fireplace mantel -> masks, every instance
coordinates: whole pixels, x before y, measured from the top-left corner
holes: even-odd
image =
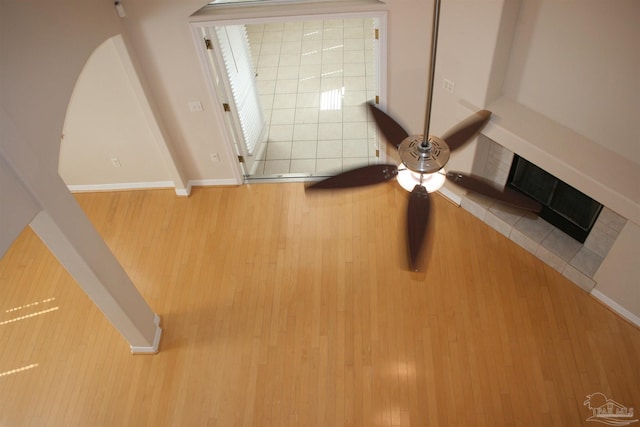
[[[501,97],[485,108],[493,112],[492,118],[482,131],[484,135],[513,152],[523,157],[635,223],[640,225],[640,165],[631,161],[576,132],[506,97]],[[477,109],[473,106],[461,101],[462,106],[471,112]]]

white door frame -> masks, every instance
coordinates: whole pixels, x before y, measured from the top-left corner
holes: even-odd
[[[374,48],[375,52],[375,62],[379,99],[379,104],[384,108],[387,97],[387,10],[365,10],[354,12],[332,13],[320,12],[312,14],[272,16],[267,17],[251,16],[225,18],[206,20],[195,20],[191,23],[192,33],[198,54],[200,58],[214,108],[225,128],[223,134],[227,137],[225,145],[231,159],[238,157],[238,144],[242,143],[238,117],[231,118],[225,113],[223,106],[231,97],[230,87],[224,66],[224,62],[217,52],[210,56],[203,39],[210,27],[230,25],[257,24],[311,20],[347,19],[356,18],[373,18],[377,20],[379,36]],[[244,183],[244,172],[240,162],[233,162],[234,175],[238,184]],[[380,147],[378,142],[381,163],[386,160],[386,150]],[[224,93],[216,89],[221,86],[225,88]],[[217,63],[211,63],[214,58]],[[222,79],[222,83],[215,81]]]

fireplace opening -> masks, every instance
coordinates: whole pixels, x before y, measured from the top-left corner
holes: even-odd
[[[578,241],[584,243],[599,214],[604,206],[581,192],[565,183],[518,155],[515,155],[508,178],[507,185],[529,196],[542,204],[543,208],[540,214],[542,218]]]

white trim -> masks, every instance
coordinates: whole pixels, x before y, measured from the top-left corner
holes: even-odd
[[[182,197],[189,197],[190,195],[192,186],[190,182],[188,182],[187,185],[187,187],[183,189],[176,188],[175,191],[177,196]]]
[[[439,193],[452,202],[459,206],[461,205],[462,200],[462,196],[448,189],[444,186],[438,190]]]
[[[162,329],[160,326],[160,322],[161,320],[159,315],[155,314],[154,317],[154,322],[156,326],[155,336],[152,346],[130,346],[131,352],[133,354],[157,354],[159,350],[159,345],[162,334]]]
[[[209,91],[209,95],[214,106],[213,113],[217,116],[226,140],[223,144],[231,159],[235,158],[238,147],[235,134],[239,134],[240,130],[229,125],[221,108],[225,98],[230,98],[229,93],[223,93],[217,88],[213,77],[214,73],[223,75],[223,62],[219,56],[219,49],[214,49],[210,59],[202,39],[205,34],[213,41],[215,35],[208,32],[209,27],[258,23],[284,22],[294,20],[299,21],[323,19],[374,18],[379,25],[380,38],[375,66],[378,77],[378,93],[381,105],[386,105],[387,89],[387,40],[388,36],[387,21],[388,12],[385,3],[369,0],[358,0],[338,2],[320,2],[310,1],[308,6],[299,3],[272,8],[268,14],[262,15],[259,8],[229,8],[227,15],[217,8],[205,7],[190,17],[191,30],[196,49]],[[234,175],[237,180],[232,184],[222,185],[240,185],[244,183],[243,169],[239,162],[232,162]],[[377,139],[381,162],[386,161],[386,150],[379,146],[381,139]],[[228,85],[226,76],[221,80],[224,86]],[[216,62],[218,66],[211,62]]]
[[[124,191],[133,190],[143,190],[164,189],[175,188],[176,196],[187,197],[190,195],[193,186],[234,186],[239,185],[235,179],[200,179],[196,180],[189,180],[186,188],[182,189],[175,187],[172,181],[141,182],[127,183],[100,184],[80,185],[67,185],[69,191],[73,193],[90,192]]]
[[[101,184],[77,185],[67,185],[70,192],[91,192],[114,191],[120,191],[144,189],[156,189],[175,188],[173,181],[156,181],[154,182],[143,182],[123,183]]]
[[[219,70],[214,69],[215,65],[209,61],[209,54],[203,44],[203,37],[206,33],[210,40],[214,40],[212,35],[208,33],[206,25],[196,25],[192,23],[191,27],[193,39],[208,89],[208,95],[213,105],[217,107],[211,110],[218,121],[219,127],[225,140],[223,146],[229,159],[236,159],[238,155],[236,148],[234,129],[230,129],[229,125],[222,109],[222,104],[227,101],[227,94],[217,90],[217,86],[213,76],[219,72]],[[240,185],[243,181],[243,172],[242,167],[239,162],[233,160],[230,162],[234,179],[234,185]],[[189,182],[187,187],[191,188]],[[218,50],[212,53],[217,54]]]
[[[636,326],[640,328],[640,318],[626,309],[616,302],[598,290],[594,288],[591,292],[591,295],[609,308],[616,313]]]
[[[233,179],[202,179],[198,180],[188,180],[188,186],[189,190],[194,186],[235,186],[240,185]]]

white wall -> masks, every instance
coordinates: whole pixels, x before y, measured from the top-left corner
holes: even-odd
[[[564,0],[523,0],[510,57],[510,61],[504,88],[505,95],[589,138],[595,142],[635,162],[640,164],[640,128],[637,124],[640,114],[640,26],[640,3],[636,0]]]
[[[232,161],[225,146],[222,129],[212,105],[189,25],[189,16],[207,4],[207,0],[187,0],[178,2],[170,0],[130,0],[124,3],[127,16],[122,22],[126,30],[127,40],[135,53],[136,61],[144,75],[158,117],[165,129],[168,143],[175,154],[176,160],[182,166],[187,180],[223,180],[234,179]],[[203,103],[204,111],[191,113],[187,104],[194,99]],[[213,152],[218,153],[222,161],[212,164],[209,155]]]
[[[95,50],[84,67],[75,87],[65,120],[60,153],[59,172],[65,183],[73,189],[95,189],[122,188],[128,185],[165,186],[173,187],[172,177],[164,166],[164,162],[151,128],[156,123],[148,123],[137,95],[132,78],[126,71],[116,44],[119,40],[115,37],[107,40]],[[116,157],[121,167],[115,167],[111,161]]]
[[[6,251],[24,228],[40,210],[39,206],[30,193],[24,187],[20,180],[15,174],[13,170],[0,154],[0,225],[0,256],[6,252]],[[3,138],[8,137],[3,133]]]
[[[640,320],[640,264],[638,260],[640,236],[640,226],[628,221],[594,278],[597,282],[595,295],[599,298],[602,294],[633,315],[636,319],[629,319],[639,324]]]

